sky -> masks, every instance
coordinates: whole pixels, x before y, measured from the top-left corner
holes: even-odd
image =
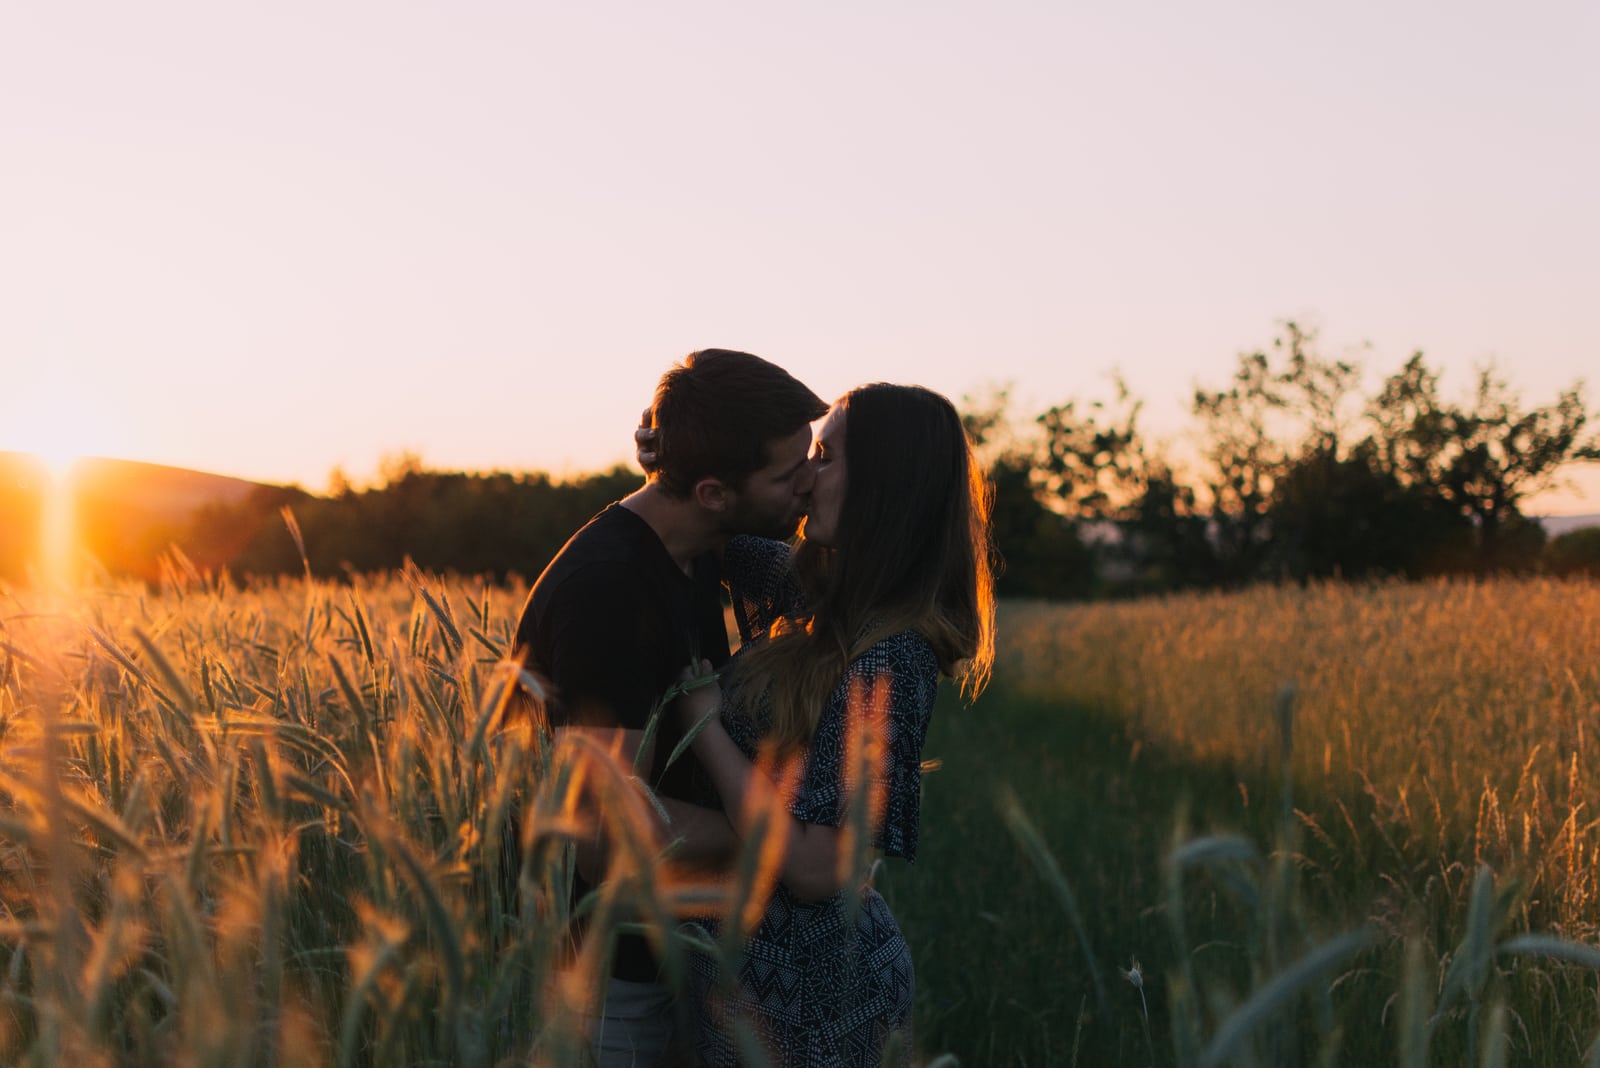
[[[1181,444],[1192,389],[1225,382],[1238,353],[1269,344],[1285,318],[1316,326],[1324,355],[1358,354],[1376,379],[1420,348],[1459,395],[1489,360],[1535,405],[1588,375],[1591,410],[1600,404],[1600,3],[1366,3],[755,3],[149,3],[0,4],[0,449],[127,457],[321,489],[336,466],[359,483],[405,450],[434,468],[583,472],[629,457],[632,428],[661,371],[696,347],[745,348],[781,363],[827,398],[871,380],[916,381],[957,398],[1009,382],[1020,419],[1062,400],[1109,396],[1113,369],[1146,401],[1146,427]],[[1591,464],[1575,490],[1537,501],[1545,512],[1600,511],[1600,472]]]

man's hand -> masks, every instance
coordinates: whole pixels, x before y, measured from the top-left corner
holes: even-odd
[[[652,424],[652,410],[648,408],[642,412],[640,424],[634,435],[636,446],[636,457],[640,467],[649,474],[655,470],[659,458],[657,448],[659,432]]]

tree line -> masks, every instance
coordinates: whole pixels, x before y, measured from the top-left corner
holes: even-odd
[[[1445,396],[1439,374],[1419,351],[1363,392],[1364,369],[1356,360],[1322,355],[1314,332],[1289,321],[1269,346],[1240,355],[1227,381],[1193,390],[1191,448],[1182,457],[1144,431],[1143,402],[1119,381],[1108,401],[1069,400],[1019,421],[1005,389],[964,404],[964,418],[995,484],[995,536],[1004,565],[999,582],[1003,595],[1080,598],[1237,586],[1254,582],[1547,572],[1600,574],[1600,529],[1574,531],[1552,540],[1522,509],[1530,498],[1557,485],[1573,464],[1600,460],[1600,438],[1578,382],[1544,405],[1528,407],[1498,371],[1483,368],[1463,397]],[[625,467],[561,482],[547,476],[429,472],[412,456],[390,463],[384,484],[360,492],[345,484],[328,497],[268,490],[240,506],[207,509],[176,541],[204,562],[252,573],[298,572],[302,557],[276,514],[286,504],[297,519],[310,568],[321,576],[398,567],[409,556],[425,569],[532,578],[585,519],[638,486],[642,478]]]
[[[643,484],[643,476],[622,466],[561,481],[545,473],[469,473],[426,470],[414,456],[389,464],[385,483],[361,491],[345,483],[328,496],[314,496],[296,488],[263,487],[242,504],[208,506],[173,540],[199,568],[225,567],[235,574],[290,574],[308,567],[315,576],[330,577],[400,568],[408,558],[427,571],[489,576],[500,583],[516,576],[531,581],[567,540],[590,517]]]
[[[1600,574],[1600,529],[1574,531],[1552,540],[1522,509],[1531,497],[1557,484],[1572,464],[1600,460],[1600,441],[1578,382],[1542,406],[1529,407],[1494,369],[1481,370],[1464,397],[1445,397],[1437,371],[1417,352],[1364,392],[1364,370],[1355,360],[1322,356],[1314,333],[1290,321],[1268,347],[1240,355],[1227,381],[1193,390],[1189,448],[1182,453],[1145,432],[1142,401],[1118,381],[1109,400],[1063,402],[1020,420],[1005,389],[964,402],[964,418],[995,485],[995,535],[1004,564],[998,586],[1004,595],[1067,598],[1118,596],[1273,581],[1545,572]],[[642,484],[642,475],[623,466],[560,481],[544,473],[428,471],[414,455],[387,460],[379,484],[359,490],[337,474],[328,495],[263,485],[238,502],[208,506],[182,520],[141,514],[139,490],[79,499],[79,541],[108,572],[156,579],[170,565],[243,575],[363,573],[399,568],[408,557],[428,570],[532,579],[583,521]],[[23,577],[41,512],[38,487],[19,475],[0,480],[0,576]]]
[[[1577,530],[1548,542],[1543,527],[1521,510],[1530,498],[1557,485],[1572,464],[1600,460],[1600,444],[1579,382],[1543,406],[1528,407],[1494,368],[1481,369],[1465,398],[1445,397],[1436,371],[1418,351],[1365,394],[1361,364],[1320,354],[1315,333],[1289,321],[1269,347],[1240,355],[1230,378],[1218,387],[1196,387],[1191,400],[1193,450],[1181,460],[1141,426],[1142,401],[1118,380],[1111,400],[1056,404],[1019,426],[1005,389],[966,404],[968,429],[986,452],[996,491],[996,538],[1007,561],[1002,588],[1011,595],[1063,597],[1122,595],[1271,581],[1548,572],[1600,574],[1600,530]]]

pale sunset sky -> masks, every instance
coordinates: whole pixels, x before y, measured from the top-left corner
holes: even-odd
[[[1532,404],[1587,375],[1591,410],[1600,397],[1600,2],[1076,3],[164,3],[15,3],[0,10],[0,449],[125,457],[323,489],[336,465],[360,483],[402,449],[438,468],[591,471],[631,455],[631,430],[659,373],[691,348],[742,347],[782,363],[828,398],[866,380],[916,381],[957,397],[1011,381],[1021,417],[1068,398],[1107,397],[1114,368],[1146,399],[1149,428],[1177,440],[1194,385],[1224,383],[1239,352],[1268,344],[1285,317],[1319,326],[1324,354],[1360,353],[1374,379],[1422,348],[1454,396],[1492,359]],[[1545,512],[1600,512],[1600,472],[1591,465],[1574,492],[1538,501]]]

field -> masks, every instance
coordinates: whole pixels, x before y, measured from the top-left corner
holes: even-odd
[[[976,1064],[1202,1064],[1210,1041],[1235,1064],[1581,1064],[1597,1031],[1595,951],[1534,936],[1595,945],[1600,914],[1595,882],[1600,774],[1593,733],[1600,720],[1600,586],[1539,582],[1478,584],[1280,589],[1089,606],[1004,605],[997,683],[973,708],[944,707],[927,748],[944,766],[926,779],[924,854],[913,868],[894,872],[890,892],[919,964],[919,1042]],[[997,796],[1011,789],[1052,855],[1083,925],[1075,929],[1062,896],[1008,830]],[[1259,1026],[1246,1041],[1223,1029],[1253,994]],[[1331,954],[1293,990],[1275,980],[1322,949]],[[1137,957],[1143,990],[1124,977]]]
[[[920,859],[879,874],[918,966],[918,1059],[968,1064],[1581,1064],[1600,1026],[1596,1003],[1600,773],[1589,736],[1600,712],[1600,587],[1533,582],[1479,584],[1281,589],[1092,606],[1004,605],[997,682],[974,707],[941,704],[929,744]],[[596,784],[622,848],[617,889],[590,902],[596,925],[669,929],[671,916],[760,896],[757,848],[730,889],[666,880],[639,842],[640,799],[607,756],[499,726],[514,676],[501,665],[520,592],[414,574],[348,586],[296,581],[238,591],[214,586],[174,561],[160,590],[116,585],[77,595],[0,591],[0,1064],[570,1064],[599,961],[565,946],[567,841],[583,830],[572,782]],[[521,869],[506,873],[502,847],[513,812],[521,812]]]

